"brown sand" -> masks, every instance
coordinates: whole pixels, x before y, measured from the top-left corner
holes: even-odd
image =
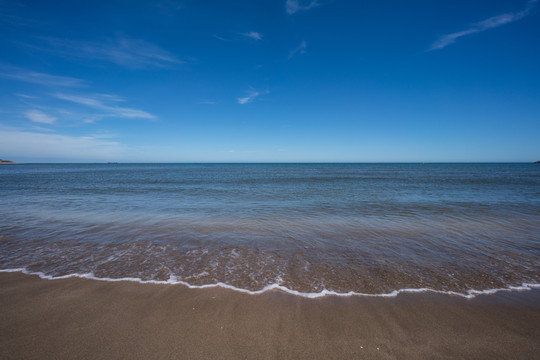
[[[0,359],[116,359],[120,358],[133,359],[256,359],[279,358],[283,359],[404,358],[532,359],[540,357],[540,290],[483,296],[470,300],[452,296],[423,294],[403,294],[395,298],[337,297],[307,299],[277,292],[260,295],[248,295],[225,289],[189,289],[180,285],[145,285],[129,282],[115,283],[81,279],[43,280],[37,277],[18,273],[0,273]]]

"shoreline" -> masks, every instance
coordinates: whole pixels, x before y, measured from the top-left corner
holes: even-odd
[[[254,296],[223,288],[192,289],[182,286],[100,281],[78,278],[44,280],[35,275],[1,272],[0,277],[0,358],[191,358],[387,358],[533,358],[540,350],[540,290],[503,292],[490,295],[480,295],[472,299],[433,293],[403,293],[393,297],[346,297],[330,296],[314,299],[308,299],[273,290]]]
[[[443,290],[439,290],[431,288],[402,288],[386,293],[363,293],[352,291],[344,293],[325,289],[320,292],[302,292],[277,284],[268,285],[261,289],[257,290],[251,290],[240,288],[221,282],[212,284],[194,285],[182,280],[172,279],[162,281],[160,280],[143,280],[139,278],[129,277],[117,278],[97,277],[90,273],[85,273],[81,274],[77,273],[57,276],[48,275],[39,271],[29,271],[24,268],[14,268],[12,269],[0,269],[0,273],[19,273],[27,275],[34,275],[44,280],[57,280],[74,278],[117,283],[118,282],[130,282],[143,285],[147,284],[162,285],[179,285],[184,286],[190,289],[205,289],[216,288],[225,289],[245,294],[254,295],[260,295],[269,292],[282,292],[282,293],[303,298],[312,299],[321,298],[329,296],[342,297],[363,297],[384,298],[395,297],[401,294],[436,294],[461,297],[467,299],[472,299],[478,296],[485,295],[491,295],[503,292],[515,292],[528,291],[536,289],[540,289],[540,284],[536,283],[523,283],[520,285],[509,285],[505,288],[493,288],[481,290],[474,289],[470,289],[462,291]]]

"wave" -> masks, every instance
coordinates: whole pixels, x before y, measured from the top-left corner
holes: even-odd
[[[534,289],[540,289],[540,283],[523,283],[519,286],[509,286],[505,288],[498,288],[482,290],[470,289],[463,292],[438,290],[431,288],[405,288],[392,291],[388,293],[363,293],[351,291],[347,292],[338,292],[325,289],[319,292],[302,292],[290,289],[279,284],[270,284],[259,290],[254,291],[236,287],[225,283],[220,282],[213,284],[197,285],[193,285],[178,279],[173,275],[167,281],[151,280],[143,280],[139,278],[131,277],[114,278],[102,277],[96,277],[92,272],[80,274],[76,273],[58,276],[48,275],[42,272],[29,271],[25,268],[15,268],[11,269],[0,269],[0,272],[5,272],[9,273],[18,272],[29,275],[38,275],[41,279],[54,280],[72,278],[78,278],[112,282],[124,282],[122,281],[136,282],[142,284],[182,285],[192,289],[219,288],[223,288],[252,295],[258,295],[269,291],[276,290],[293,295],[311,299],[329,296],[349,297],[353,296],[364,297],[395,297],[402,293],[433,293],[457,296],[469,299],[474,298],[479,295],[491,295],[499,292],[520,291],[528,291]]]

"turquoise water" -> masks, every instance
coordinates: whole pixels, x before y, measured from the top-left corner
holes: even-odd
[[[532,164],[40,164],[0,165],[0,269],[23,268],[48,275],[89,274],[101,278],[137,278],[142,280],[181,281],[194,285],[223,283],[241,289],[256,291],[273,284],[297,291],[311,293],[327,290],[376,294],[402,289],[432,288],[436,290],[461,292],[518,286],[524,283],[540,283],[540,165]]]

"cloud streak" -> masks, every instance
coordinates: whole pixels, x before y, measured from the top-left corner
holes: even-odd
[[[262,35],[260,33],[256,32],[247,32],[245,33],[241,33],[240,35],[250,38],[254,40],[262,40]]]
[[[81,105],[106,112],[103,116],[111,117],[128,118],[155,119],[156,116],[141,110],[108,104],[111,102],[119,102],[124,100],[114,95],[103,94],[99,94],[92,96],[83,96],[58,93],[53,95],[55,97],[62,100]]]
[[[40,50],[47,51],[69,57],[75,57],[100,60],[110,62],[125,67],[138,69],[141,68],[165,68],[184,63],[169,52],[155,45],[140,39],[130,39],[125,37],[121,37],[113,40],[110,39],[102,42],[92,41],[78,41],[47,37],[39,38],[48,44],[49,48],[37,47]]]
[[[24,82],[55,87],[81,87],[86,85],[86,82],[80,79],[70,77],[58,76],[38,72],[30,71],[20,68],[12,66],[0,64],[0,77],[14,80]]]
[[[238,104],[243,105],[253,102],[258,96],[269,93],[267,92],[269,91],[262,92],[262,93],[252,89],[250,89],[247,93],[247,95],[246,96],[237,98],[237,100]]]
[[[251,89],[245,97],[241,97],[237,99],[237,102],[242,105],[247,104],[251,102],[257,97],[261,94],[260,93],[256,91],[252,90]]]
[[[306,41],[302,40],[302,41],[298,47],[293,50],[289,53],[288,59],[290,59],[296,55],[299,54],[305,54],[307,46],[307,45]]]
[[[85,136],[81,137],[21,130],[0,127],[0,152],[4,154],[13,154],[12,157],[40,158],[44,159],[48,158],[67,159],[100,159],[107,160],[120,157],[124,155],[124,148],[120,143],[106,140],[93,136]]]
[[[507,24],[522,19],[528,15],[537,2],[537,0],[532,0],[527,3],[526,8],[516,13],[507,13],[491,17],[485,20],[474,23],[464,30],[442,36],[433,43],[427,50],[430,51],[441,49],[453,43],[460,38],[469,35],[481,32]]]
[[[287,14],[291,15],[296,13],[300,11],[305,11],[317,7],[321,5],[317,0],[312,0],[308,2],[303,2],[300,0],[287,0],[285,5]]]
[[[57,118],[46,114],[40,111],[36,110],[27,110],[24,115],[33,122],[37,123],[48,124],[53,124],[56,122]]]

